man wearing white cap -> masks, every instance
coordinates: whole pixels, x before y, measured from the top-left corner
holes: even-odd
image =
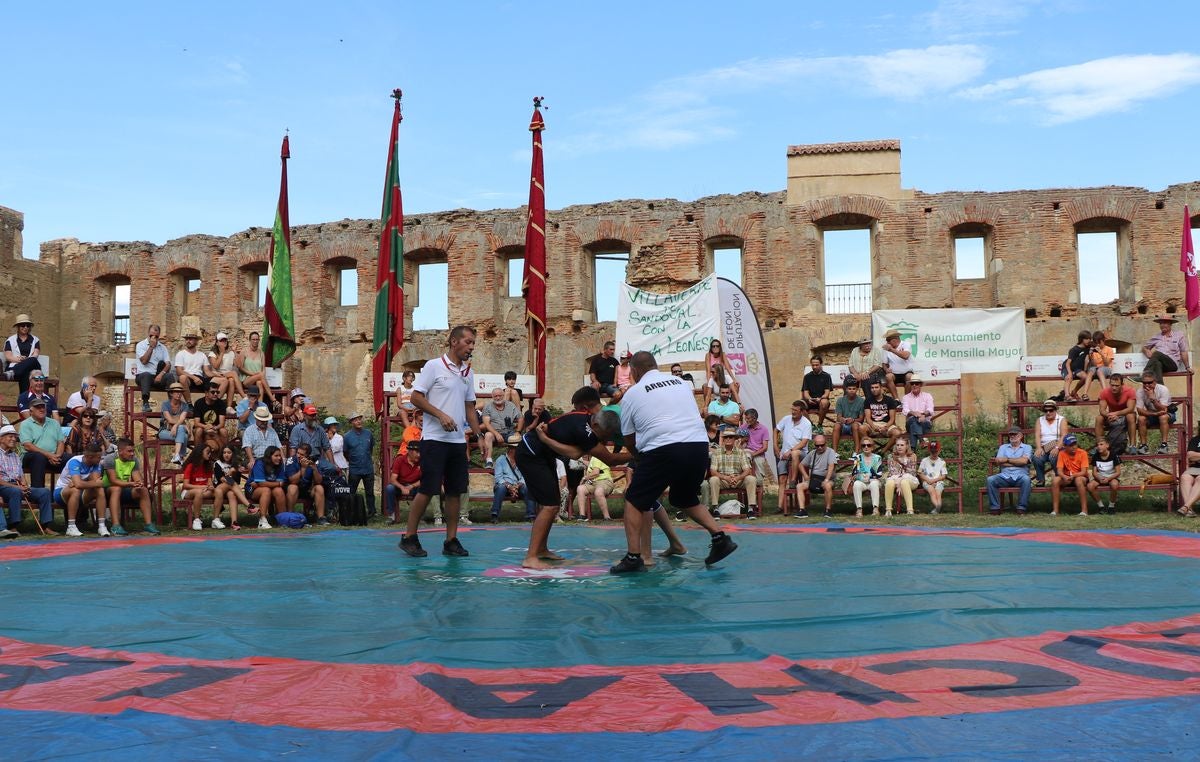
[[[329,443],[333,464],[339,469],[344,472],[349,466],[348,462],[344,454],[344,438],[339,432],[338,428],[339,424],[337,418],[333,416],[329,416],[324,419],[323,424]]]
[[[16,526],[20,523],[22,500],[27,499],[38,508],[40,522],[47,526],[53,519],[50,489],[31,487],[25,479],[21,458],[16,449],[17,439],[16,429],[10,425],[0,426],[0,499],[7,505],[7,521],[4,510],[0,510],[0,539],[9,539],[17,537],[18,533],[8,525]]]
[[[343,454],[348,463],[348,481],[352,496],[357,491],[360,483],[364,486],[367,511],[369,517],[375,514],[374,452],[375,440],[373,432],[365,427],[365,419],[361,413],[355,412],[349,416],[348,421],[351,427],[343,437]]]

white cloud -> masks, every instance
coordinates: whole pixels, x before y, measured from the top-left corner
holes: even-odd
[[[722,139],[733,135],[737,111],[721,104],[729,97],[768,88],[811,91],[836,89],[843,94],[858,88],[870,95],[909,101],[957,89],[979,77],[987,64],[983,51],[975,45],[947,45],[916,49],[900,49],[876,55],[751,59],[660,82],[618,108],[589,113],[586,118],[596,129],[569,136],[556,146],[556,150],[575,154],[626,148],[666,150]]]
[[[991,99],[1022,107],[1028,107],[1044,114],[1044,123],[1054,125],[1080,120],[1103,114],[1130,110],[1140,102],[1165,97],[1200,83],[1200,56],[1184,53],[1163,55],[1127,55],[1098,59],[1075,65],[1037,71],[964,90],[962,95],[977,100]]]
[[[935,9],[925,16],[925,21],[931,30],[940,34],[992,34],[1003,31],[1025,18],[1033,7],[1041,4],[1039,0],[941,0]]]

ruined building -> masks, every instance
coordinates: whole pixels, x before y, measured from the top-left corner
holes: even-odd
[[[1156,331],[1153,314],[1181,309],[1182,279],[1177,268],[1183,207],[1200,205],[1200,182],[1183,183],[1158,191],[1127,187],[928,193],[901,187],[899,140],[789,147],[786,191],[708,197],[694,201],[626,200],[568,207],[547,213],[550,401],[564,402],[614,325],[596,322],[596,257],[628,256],[627,281],[651,289],[678,290],[712,271],[714,250],[740,250],[742,283],[765,330],[778,411],[794,398],[812,349],[843,361],[856,336],[870,332],[868,308],[1021,306],[1026,309],[1030,354],[1063,354],[1081,328],[1106,331],[1120,351],[1135,349]],[[42,342],[67,390],[86,372],[116,382],[148,323],[161,323],[164,336],[175,342],[186,325],[203,330],[205,347],[218,329],[232,333],[235,347],[263,323],[257,285],[267,266],[270,229],[257,227],[226,237],[194,234],[159,246],[144,242],[88,243],[66,238],[42,243],[39,261],[21,259],[22,214],[0,206],[0,316],[33,313]],[[296,322],[301,346],[284,371],[289,386],[298,384],[332,412],[369,409],[369,375],[378,220],[347,220],[295,227],[292,232]],[[448,263],[450,322],[477,325],[481,339],[474,364],[478,372],[524,371],[526,354],[522,299],[509,297],[507,260],[523,256],[524,209],[410,214],[406,221],[405,280],[410,318],[424,264]],[[827,232],[848,229],[869,230],[871,284],[849,309],[826,304],[841,293],[825,282],[823,247]],[[1081,304],[1077,236],[1091,232],[1115,233],[1119,298],[1108,304]],[[964,378],[967,407],[997,413],[1011,381],[1003,376]],[[445,331],[412,332],[393,368],[414,367],[440,352]],[[956,278],[956,241],[982,242],[982,278]],[[357,305],[341,306],[339,280],[349,268],[358,273]],[[117,288],[128,284],[132,302],[127,324],[115,312]]]

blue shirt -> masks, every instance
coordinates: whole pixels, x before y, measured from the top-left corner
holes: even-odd
[[[19,395],[17,402],[18,412],[21,413],[29,410],[30,404],[36,397],[46,401],[47,417],[51,419],[58,409],[55,398],[51,395],[44,393],[38,395],[30,391],[28,391]]]
[[[240,430],[245,430],[254,422],[253,412],[242,422],[241,417],[249,408],[250,397],[246,397],[238,402],[235,409],[238,419],[238,426]],[[258,400],[255,409],[258,407],[268,407],[260,400]]]
[[[282,480],[287,481],[296,474],[302,471],[302,467],[299,463],[297,458],[291,457],[285,462],[282,472]],[[299,483],[303,485],[310,485],[313,481],[312,466],[303,469],[300,478]]]
[[[318,425],[310,429],[306,422],[293,427],[289,437],[289,444],[294,451],[300,444],[307,443],[311,449],[311,455],[318,459],[323,458],[326,451],[330,449],[328,439],[323,429]]]
[[[1014,446],[1007,442],[998,447],[996,458],[1009,459],[1032,458],[1032,447],[1028,444],[1024,443]],[[1013,478],[1023,475],[1028,476],[1028,462],[1023,466],[1007,464],[1002,468],[1000,474],[1006,477]]]
[[[496,459],[494,463],[494,481],[496,485],[505,484],[519,484],[524,483],[524,477],[513,463],[510,457],[506,455],[505,457]]]
[[[352,428],[343,435],[343,453],[349,464],[349,473],[354,475],[371,474],[374,470],[373,458],[374,440],[373,432],[365,428],[360,431]]]
[[[259,459],[255,463],[247,480],[247,486],[248,490],[255,482],[270,481],[284,481],[283,473],[286,467],[281,466],[278,472],[273,475],[267,475],[266,460]]]

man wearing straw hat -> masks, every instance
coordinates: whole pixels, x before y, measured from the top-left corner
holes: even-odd
[[[1186,334],[1173,330],[1173,325],[1177,323],[1177,319],[1170,315],[1164,314],[1154,318],[1160,329],[1159,334],[1147,341],[1143,347],[1142,352],[1148,360],[1144,370],[1153,373],[1157,383],[1163,383],[1163,374],[1190,369],[1190,361]]]

